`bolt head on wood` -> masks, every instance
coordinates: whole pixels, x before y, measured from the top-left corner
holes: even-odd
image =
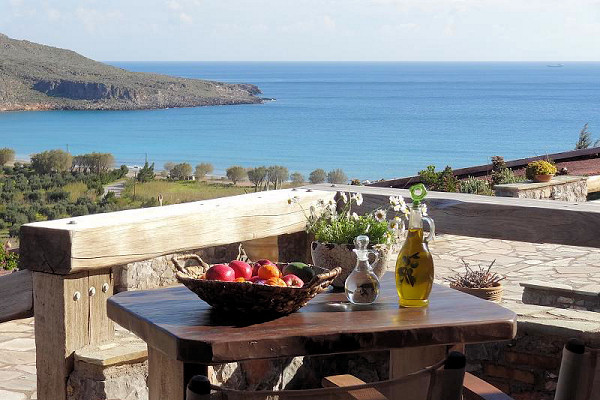
[[[96,289],[94,287],[90,287],[89,290],[89,296],[91,297],[95,295],[96,293]]]
[[[102,286],[102,292],[104,293],[108,292],[109,287],[108,283],[104,283]]]
[[[81,296],[80,292],[78,291],[76,291],[73,296],[73,300],[76,301],[80,300]]]

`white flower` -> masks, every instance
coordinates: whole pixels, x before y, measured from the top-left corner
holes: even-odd
[[[325,201],[323,199],[319,199],[317,203],[319,206],[323,206],[325,205]]]
[[[395,219],[394,219],[390,221],[388,225],[390,229],[394,230],[398,230],[399,228],[399,221]]]
[[[382,222],[386,220],[386,211],[381,209],[379,209],[374,212],[374,217],[378,222]]]
[[[363,201],[363,199],[362,194],[358,193],[353,193],[355,194],[351,195],[351,200],[353,200],[355,201],[357,206],[358,206],[362,205]]]
[[[358,221],[359,217],[357,213],[355,212],[353,212],[351,216],[352,219],[356,221],[357,219]]]
[[[421,211],[423,216],[428,216],[428,213],[426,204],[421,204]]]
[[[339,192],[340,199],[341,199],[344,204],[348,202],[348,199],[346,193],[342,192]]]

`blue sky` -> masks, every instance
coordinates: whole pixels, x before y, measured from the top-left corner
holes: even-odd
[[[207,60],[346,61],[350,60],[375,61],[600,61],[600,0],[164,0],[0,0],[0,31],[8,36],[71,49],[97,60],[145,60],[202,61]]]

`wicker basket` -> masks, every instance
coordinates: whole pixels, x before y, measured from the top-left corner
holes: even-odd
[[[450,286],[452,288],[471,295],[487,300],[497,303],[500,303],[503,293],[503,287],[500,283],[496,286],[491,287],[487,288],[469,288],[461,287],[451,283]]]
[[[177,269],[176,279],[214,308],[228,312],[237,312],[259,314],[277,314],[282,315],[292,313],[304,306],[314,297],[326,289],[340,272],[340,267],[330,270],[314,266],[310,266],[316,273],[315,277],[301,288],[271,286],[254,284],[249,282],[228,282],[207,280],[198,278],[211,266],[196,255],[193,254],[173,257],[172,261]],[[286,263],[277,263],[278,266],[282,266]]]

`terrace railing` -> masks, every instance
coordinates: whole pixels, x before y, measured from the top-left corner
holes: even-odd
[[[32,271],[37,361],[38,399],[43,400],[65,399],[67,378],[73,369],[73,353],[84,346],[110,340],[114,334],[114,325],[107,317],[106,301],[113,293],[112,267],[178,252],[274,236],[290,241],[300,238],[305,227],[305,217],[301,208],[289,199],[295,196],[305,210],[319,200],[331,201],[338,191],[361,192],[365,198],[360,213],[387,204],[389,195],[401,195],[409,200],[408,190],[340,185],[314,185],[301,188],[256,193],[177,205],[124,211],[27,224],[21,228],[21,268]],[[600,207],[596,205],[431,192],[428,201],[429,212],[436,221],[438,232],[477,237],[514,240],[528,242],[600,247]]]

